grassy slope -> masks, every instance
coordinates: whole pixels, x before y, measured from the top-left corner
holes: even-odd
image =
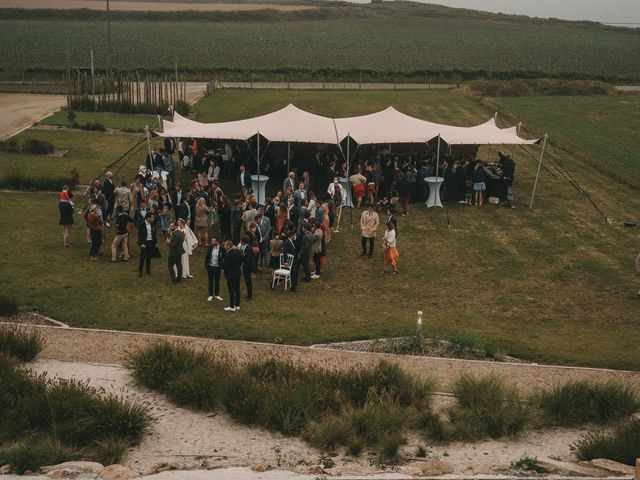
[[[20,145],[27,138],[43,140],[52,143],[57,150],[69,150],[63,158],[51,157],[44,155],[29,155],[0,152],[0,177],[12,173],[20,173],[26,176],[36,178],[46,176],[68,176],[74,167],[79,171],[81,184],[87,183],[139,141],[139,137],[134,135],[108,134],[89,132],[50,131],[45,130],[30,129],[20,134],[15,137]],[[128,178],[133,176],[135,166],[133,162],[124,168]],[[145,160],[143,151],[142,160]]]
[[[158,123],[155,116],[151,115],[131,115],[112,113],[76,112],[75,122],[81,125],[89,123],[100,123],[107,128],[116,129],[123,129],[144,130],[145,125],[149,125],[153,129],[158,127]],[[46,125],[69,126],[67,118],[68,111],[59,111],[48,117],[40,122],[41,125]]]
[[[500,70],[524,69],[618,76],[640,76],[640,57],[636,54],[640,45],[640,35],[622,29],[616,30],[593,26],[508,21],[494,17],[480,18],[457,15],[441,16],[414,16],[405,11],[388,18],[354,18],[319,21],[247,22],[219,22],[199,21],[181,22],[113,21],[114,57],[116,67],[124,69],[149,68],[172,68],[174,55],[178,59],[180,68],[200,68],[233,67],[246,70],[271,68],[278,66],[351,69],[360,68],[405,70],[454,68]],[[0,33],[0,44],[5,45],[0,61],[0,68],[13,71],[34,67],[65,69],[67,52],[72,64],[87,65],[90,49],[95,49],[97,66],[105,65],[106,39],[103,21],[4,20]],[[161,32],[180,32],[171,36],[171,55],[168,61],[164,44],[156,39]]]
[[[5,215],[0,216],[0,225],[14,254],[0,258],[0,289],[18,295],[19,299],[73,325],[178,333],[268,341],[279,340],[301,344],[412,333],[415,310],[424,310],[427,328],[445,332],[464,331],[479,333],[508,353],[540,361],[636,369],[640,360],[636,323],[637,311],[632,264],[637,248],[637,232],[618,226],[609,226],[565,183],[543,171],[534,210],[525,209],[537,165],[521,152],[518,156],[518,209],[451,207],[450,212],[453,228],[447,230],[445,212],[414,205],[411,216],[400,219],[400,275],[394,277],[381,275],[381,258],[369,260],[358,258],[359,231],[345,228],[330,245],[329,265],[322,281],[302,286],[297,295],[268,291],[266,274],[259,274],[254,282],[255,300],[230,320],[220,303],[206,303],[206,277],[201,267],[203,251],[196,252],[191,263],[195,278],[176,289],[166,285],[166,257],[154,263],[154,276],[137,280],[134,264],[89,264],[83,232],[78,227],[74,233],[75,247],[66,251],[60,247],[55,198],[46,196],[2,195]],[[226,91],[198,103],[199,120],[222,120],[271,110],[290,102],[326,115],[366,113],[391,104],[404,111],[432,120],[473,125],[492,113],[467,97],[449,92],[324,93],[320,92],[242,92]],[[581,183],[594,191],[594,198],[619,220],[632,216],[640,205],[635,193],[565,155],[564,160]],[[617,106],[620,117],[635,123],[632,110]],[[42,218],[42,212],[48,212],[43,224],[23,219]],[[549,154],[562,155],[552,147]],[[548,129],[555,139],[555,128]]]

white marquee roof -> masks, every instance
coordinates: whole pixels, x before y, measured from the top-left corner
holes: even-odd
[[[336,144],[350,136],[356,143],[361,144],[425,143],[439,136],[445,143],[453,145],[512,144],[534,144],[538,140],[526,140],[519,137],[515,127],[503,129],[497,127],[494,117],[480,125],[472,127],[462,127],[438,124],[426,121],[406,115],[391,107],[376,113],[356,117],[332,119],[307,112],[291,104],[279,110],[262,116],[243,120],[215,123],[201,123],[190,120],[175,112],[173,121],[163,121],[163,132],[157,134],[163,137],[171,137],[206,138],[232,140],[247,140],[258,133],[272,142],[294,142]]]

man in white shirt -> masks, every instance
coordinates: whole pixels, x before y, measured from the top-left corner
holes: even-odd
[[[216,238],[212,238],[211,243],[205,256],[205,265],[208,275],[208,291],[209,295],[207,300],[211,302],[214,298],[221,301],[224,299],[220,296],[220,281],[224,251]]]

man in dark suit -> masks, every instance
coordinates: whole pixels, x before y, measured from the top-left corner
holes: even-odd
[[[174,211],[176,218],[180,218],[179,211],[180,205],[182,201],[184,194],[181,188],[181,182],[176,182],[175,186],[175,190],[171,194],[171,199]]]
[[[170,277],[170,283],[175,284],[180,282],[182,277],[182,266],[181,257],[184,252],[183,244],[184,240],[184,233],[173,225],[170,228],[170,237],[165,241],[169,247],[168,250],[168,266]],[[178,224],[180,227],[184,227],[184,223],[182,220],[178,220]],[[177,271],[177,276],[174,268],[174,266]]]
[[[242,193],[243,197],[246,196],[247,191],[251,186],[251,181],[249,173],[245,168],[244,164],[240,164],[240,170],[238,174],[238,181],[240,189]]]
[[[243,223],[243,219],[242,218],[243,214],[242,205],[240,201],[236,201],[235,208],[231,211],[232,243],[237,246],[240,241],[240,234]]]
[[[248,301],[252,299],[252,279],[251,274],[256,270],[255,259],[252,246],[249,243],[249,238],[247,235],[243,235],[241,239],[240,249],[242,252],[243,263],[242,261],[242,272],[247,291],[247,296],[245,297]]]
[[[150,154],[147,154],[146,159],[146,165],[148,172],[152,172],[155,170],[162,169],[163,166],[162,161],[162,156],[157,153],[153,148]]]
[[[296,228],[297,230],[299,219],[299,208],[296,206],[294,197],[289,197],[288,202],[289,219],[290,219],[293,224]]]
[[[224,248],[219,243],[217,238],[212,238],[205,257],[205,268],[208,274],[208,301],[212,301],[214,298],[221,301],[223,300],[220,294],[220,280],[224,259]]]
[[[182,199],[176,213],[177,218],[182,218],[185,222],[189,222],[192,216],[192,211],[191,207],[189,203],[189,195],[185,195]]]
[[[386,212],[388,216],[387,221],[390,222],[394,225],[394,229],[396,233],[396,238],[398,234],[398,227],[397,220],[394,214],[395,213],[395,209],[393,206],[389,206],[386,211]]]
[[[108,222],[111,218],[114,210],[115,198],[115,184],[113,180],[113,176],[112,172],[106,172],[105,177],[106,177],[103,184],[102,192],[105,197],[107,201],[106,216],[105,220],[106,226],[110,226]]]
[[[223,261],[223,268],[229,292],[230,306],[225,308],[224,310],[233,312],[240,309],[240,286],[242,258],[242,252],[232,244],[229,240],[225,242],[225,253]]]
[[[293,255],[293,261],[290,266],[291,276],[291,292],[296,292],[297,290],[298,271],[300,263],[297,258],[297,250],[296,246],[294,242],[295,238],[295,233],[291,233],[284,241],[283,249],[283,253],[286,259],[289,255]]]
[[[152,255],[154,256],[157,249],[157,240],[154,222],[154,217],[152,212],[148,212],[145,217],[145,220],[138,227],[138,244],[140,248],[139,271],[138,275],[139,277],[143,275],[143,267],[146,267],[146,274],[151,275],[150,267]]]

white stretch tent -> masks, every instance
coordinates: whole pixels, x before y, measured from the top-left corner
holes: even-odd
[[[190,120],[175,112],[173,121],[163,121],[163,132],[153,132],[162,137],[170,137],[205,138],[231,140],[247,140],[259,133],[270,142],[313,143],[337,144],[348,137],[360,144],[425,143],[439,136],[446,143],[452,145],[474,145],[499,144],[526,145],[535,144],[539,140],[526,140],[519,137],[515,127],[503,129],[498,128],[494,118],[480,125],[472,127],[459,127],[434,123],[415,118],[402,113],[392,107],[376,113],[356,117],[332,119],[307,112],[291,104],[273,113],[244,120],[215,123],[201,123]]]

